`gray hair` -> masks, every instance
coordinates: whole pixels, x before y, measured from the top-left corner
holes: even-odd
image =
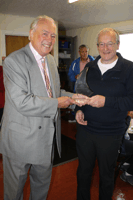
[[[30,26],[30,30],[31,30],[35,31],[39,21],[44,20],[48,20],[53,23],[53,24],[56,28],[56,23],[55,22],[52,18],[45,15],[41,15],[43,16],[39,16],[36,18],[34,20],[31,24]],[[30,34],[29,36],[29,41],[30,39]]]
[[[83,48],[87,48],[88,51],[90,49],[86,46],[88,45],[83,44],[79,46],[79,51]]]
[[[97,38],[97,43],[98,45],[98,40],[101,33],[112,32],[115,34],[116,38],[116,43],[118,44],[120,41],[119,34],[115,29],[111,28],[105,28],[103,29],[98,33]]]

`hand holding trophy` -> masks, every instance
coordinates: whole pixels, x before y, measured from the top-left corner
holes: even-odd
[[[72,98],[75,102],[75,104],[81,107],[82,106],[88,104],[89,100],[89,97],[85,96],[87,95],[79,94],[74,94],[72,97]]]
[[[85,105],[86,104],[88,104],[89,98],[93,93],[93,92],[89,87],[86,81],[86,76],[89,68],[84,68],[84,69],[79,75],[76,81],[75,86],[75,90],[77,94],[73,95],[73,97],[72,97],[77,103]]]

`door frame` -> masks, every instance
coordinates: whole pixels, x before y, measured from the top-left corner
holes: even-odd
[[[27,32],[21,32],[14,30],[16,31],[2,30],[1,31],[1,46],[0,50],[1,49],[0,55],[1,61],[0,59],[0,64],[2,64],[2,57],[6,57],[6,42],[5,37],[6,35],[21,36],[29,36],[29,31]],[[58,34],[57,32],[56,39],[53,50],[54,57],[57,65],[58,67]],[[58,26],[57,29],[58,31]]]
[[[14,31],[16,32],[10,31],[6,31],[8,30],[4,31],[6,30],[2,30],[2,35],[1,39],[3,39],[1,41],[2,45],[1,43],[2,49],[2,53],[1,51],[2,57],[4,56],[5,58],[6,54],[6,40],[5,36],[7,35],[18,36],[29,36],[29,32],[18,32]]]

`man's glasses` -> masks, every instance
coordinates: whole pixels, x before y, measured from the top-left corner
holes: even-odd
[[[103,43],[101,42],[96,45],[100,48],[104,48],[106,44],[106,47],[111,48],[116,44],[118,43],[109,42],[107,43]]]

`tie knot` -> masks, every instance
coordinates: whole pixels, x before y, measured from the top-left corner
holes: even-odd
[[[45,62],[45,58],[43,56],[41,59],[42,63],[44,63]]]

